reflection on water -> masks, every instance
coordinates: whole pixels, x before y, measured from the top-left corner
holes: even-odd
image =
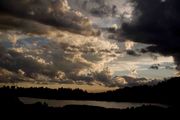
[[[143,105],[153,105],[163,107],[167,107],[167,106],[159,104],[142,103],[138,103],[122,102],[113,102],[97,101],[91,101],[75,100],[53,100],[43,99],[31,98],[23,97],[19,97],[20,101],[21,101],[25,104],[33,104],[39,102],[43,103],[47,103],[49,105],[47,106],[54,107],[63,107],[69,105],[83,105],[94,106],[106,108],[107,108],[124,109],[134,107],[139,107]]]

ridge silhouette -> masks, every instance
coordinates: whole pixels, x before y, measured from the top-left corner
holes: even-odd
[[[174,113],[178,112],[179,104],[179,96],[178,91],[179,93],[180,87],[179,89],[180,78],[172,78],[170,79],[162,82],[156,85],[152,86],[143,85],[141,86],[127,87],[113,91],[111,91],[100,93],[89,93],[85,91],[78,89],[73,90],[71,89],[66,89],[60,88],[60,89],[38,88],[27,88],[5,87],[0,88],[0,111],[11,113],[15,112],[36,113],[52,113],[75,112],[92,112],[94,113],[99,112],[103,112],[122,113],[147,113],[151,112],[156,113]],[[57,108],[49,107],[45,102],[44,104],[40,103],[41,102],[31,105],[26,105],[19,101],[18,97],[29,97],[36,98],[64,100],[85,100],[108,101],[125,102],[152,103],[156,103],[165,104],[169,106],[168,108],[163,108],[156,106],[151,105],[139,107],[137,108],[130,108],[122,110],[116,109],[107,109],[99,107],[87,106],[69,105],[62,108]]]

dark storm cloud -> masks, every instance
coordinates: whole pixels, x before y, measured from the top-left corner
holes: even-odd
[[[66,0],[17,0],[1,0],[0,3],[0,11],[1,15],[3,13],[14,16],[20,18],[27,19],[39,22],[46,25],[52,26],[58,28],[64,28],[71,31],[86,34],[93,34],[94,32],[91,28],[90,21],[79,13],[75,11],[71,10]],[[19,27],[21,22],[14,20],[7,20],[6,23],[10,23],[10,25],[15,24],[16,28],[18,25]],[[1,18],[6,19],[8,17],[6,16],[5,15],[6,18],[1,17]],[[22,21],[22,23],[27,25],[27,24]]]
[[[129,38],[138,42],[141,42],[150,44],[154,44],[154,46],[149,47],[148,50],[154,52],[158,52],[164,55],[170,55],[174,56],[177,65],[180,65],[180,46],[179,42],[180,38],[179,31],[180,33],[180,6],[179,8],[180,1],[178,0],[164,0],[166,1],[158,0],[133,0],[131,1],[136,3],[136,8],[135,13],[134,11],[135,16],[140,16],[132,23],[123,25],[124,35]]]
[[[126,51],[128,55],[134,56],[139,57],[137,56],[142,56],[136,51],[132,50],[128,50]]]
[[[117,10],[115,5],[111,6],[107,4],[106,3],[104,0],[94,0],[94,1],[97,5],[97,7],[96,8],[92,8],[90,11],[91,14],[97,16],[105,17],[115,15],[117,14]],[[89,3],[87,2],[85,2],[85,7],[86,5],[87,4]]]
[[[47,33],[50,29],[54,29],[52,27],[42,24],[39,23],[31,20],[22,19],[15,17],[12,16],[7,14],[2,14],[1,12],[0,17],[0,29],[3,30],[7,30],[11,29],[9,30],[21,31],[29,33],[43,34]]]
[[[158,70],[160,66],[160,64],[155,64],[151,66],[150,66],[149,70],[150,69]]]

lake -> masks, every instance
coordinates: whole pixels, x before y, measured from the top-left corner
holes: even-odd
[[[69,105],[83,105],[94,106],[106,108],[123,109],[125,109],[133,107],[140,107],[144,105],[152,105],[161,107],[165,108],[163,107],[167,108],[168,106],[160,104],[144,103],[139,103],[123,102],[113,102],[99,101],[95,101],[79,100],[53,100],[43,99],[33,98],[23,97],[19,97],[19,100],[25,104],[33,104],[39,102],[43,103],[47,103],[49,107],[63,107]]]

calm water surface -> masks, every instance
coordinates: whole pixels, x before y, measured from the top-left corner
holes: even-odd
[[[166,107],[168,106],[159,104],[145,103],[138,103],[122,102],[113,102],[97,101],[91,101],[75,100],[53,100],[43,99],[33,98],[23,97],[19,97],[19,100],[23,102],[25,104],[33,104],[39,102],[43,103],[47,103],[49,105],[47,106],[54,107],[63,107],[69,105],[83,105],[94,106],[106,108],[107,108],[124,109],[134,107],[139,107],[143,105],[153,105],[162,107]]]

